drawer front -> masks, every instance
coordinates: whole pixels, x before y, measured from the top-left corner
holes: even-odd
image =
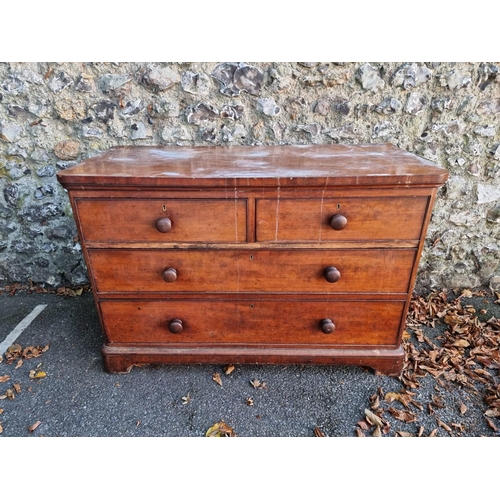
[[[223,301],[210,300],[120,301],[100,301],[101,312],[109,342],[144,343],[209,343],[351,345],[396,345],[405,302],[361,301],[258,301],[239,300]],[[322,324],[322,320],[330,320],[335,326],[333,333],[323,333],[330,323]]]
[[[91,266],[98,292],[277,292],[359,293],[407,292],[416,251],[411,249],[399,250],[245,250],[104,250],[90,249],[89,253]]]
[[[107,243],[133,242],[242,242],[246,241],[246,200],[216,200],[150,199],[146,200],[114,199],[75,199],[84,240],[90,243],[94,242]]]
[[[406,197],[317,199],[257,199],[256,233],[258,241],[356,241],[389,240],[419,240],[428,201],[426,196]],[[333,216],[338,216],[333,223],[338,229],[333,229],[331,222]]]

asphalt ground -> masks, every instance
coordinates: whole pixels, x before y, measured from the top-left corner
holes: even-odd
[[[0,447],[15,459],[8,463],[15,468],[19,461],[26,460],[40,467],[57,464],[57,469],[48,469],[48,474],[58,475],[63,470],[69,479],[82,480],[74,466],[90,474],[99,466],[118,475],[131,468],[131,475],[142,469],[150,484],[157,484],[158,478],[175,472],[176,478],[187,482],[190,491],[196,490],[185,468],[197,471],[199,493],[207,497],[210,485],[217,478],[214,496],[219,497],[244,469],[242,481],[259,481],[270,474],[277,480],[286,469],[281,494],[318,494],[331,487],[324,480],[335,472],[338,481],[356,479],[360,472],[366,480],[379,481],[388,470],[396,474],[391,484],[401,480],[401,468],[435,467],[434,472],[457,474],[457,460],[473,475],[496,474],[494,438],[500,434],[488,426],[484,416],[487,407],[477,394],[457,385],[441,388],[432,377],[422,378],[413,399],[423,408],[416,422],[404,423],[385,412],[385,425],[381,434],[375,427],[366,427],[366,410],[373,409],[374,398],[392,392],[401,392],[402,384],[398,378],[376,375],[372,370],[354,366],[236,365],[230,374],[223,365],[147,365],[133,368],[129,374],[109,374],[104,371],[100,353],[103,337],[91,293],[85,292],[79,296],[18,292],[12,295],[4,291],[0,296],[0,344],[17,332],[14,344],[28,350],[22,361],[4,356],[0,366],[0,439]],[[210,445],[173,438],[204,437],[209,429],[222,420],[237,437],[336,437],[340,440],[221,440],[240,444]],[[484,318],[500,317],[500,306],[491,294],[463,299],[483,311]],[[366,435],[397,436],[478,437],[474,440],[448,439],[443,446],[440,440],[371,440],[349,439],[360,434]],[[429,339],[437,339],[446,326],[439,323],[435,328],[423,327]],[[464,494],[464,484],[446,483],[445,493]],[[437,396],[445,403],[430,413],[424,410]],[[27,440],[22,437],[71,438],[82,437],[86,440]],[[489,491],[490,482],[474,483],[473,492]],[[147,490],[134,484],[122,487],[129,494],[137,488],[137,495]],[[161,462],[150,459],[158,453],[158,438],[171,438],[161,442]],[[252,496],[252,489],[237,482],[243,497]],[[374,491],[369,487],[366,494],[387,498],[387,490]],[[40,305],[45,307],[28,325],[25,321]],[[111,437],[156,438],[152,440],[106,440]],[[450,432],[436,423],[438,417],[441,422],[456,423]],[[470,463],[464,454],[472,445],[474,460]],[[462,403],[468,407],[464,416],[459,410]],[[51,450],[27,442],[48,444]],[[214,374],[219,374],[221,384],[214,381]],[[286,468],[275,470],[277,461]],[[357,485],[358,491],[369,483]]]
[[[133,368],[129,374],[109,374],[104,371],[100,354],[103,338],[91,292],[74,297],[20,291],[11,296],[7,293],[0,294],[0,343],[36,308],[46,306],[12,343],[23,347],[49,347],[37,357],[26,356],[19,367],[18,359],[8,360],[5,355],[0,367],[0,376],[9,379],[0,384],[1,437],[39,436],[56,437],[103,437],[107,436],[202,437],[214,424],[223,421],[240,437],[310,437],[318,434],[330,437],[358,436],[359,422],[364,419],[372,397],[402,390],[401,381],[396,378],[374,374],[372,370],[354,366],[279,365],[236,365],[230,374],[223,365],[147,365]],[[394,436],[399,431],[416,435],[423,425],[422,435],[451,436],[498,436],[499,432],[490,428],[483,415],[487,408],[476,395],[458,386],[437,393],[446,405],[430,416],[421,411],[417,422],[407,423],[393,419],[383,435]],[[431,402],[439,388],[432,376],[421,379],[415,399],[423,406]],[[500,305],[494,303],[494,297],[472,297],[465,300],[488,312],[487,317],[500,317]],[[450,432],[436,425],[436,414],[442,422],[457,422],[462,425]],[[425,330],[430,338],[436,337],[446,326],[442,324]],[[459,411],[460,402],[467,406],[467,413],[461,417]],[[374,429],[363,429],[365,435],[371,435]],[[214,374],[219,374],[220,383],[214,382]],[[39,422],[35,430],[30,427]]]

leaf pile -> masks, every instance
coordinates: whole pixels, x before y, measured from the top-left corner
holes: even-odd
[[[15,283],[0,288],[0,293],[6,293],[13,297],[19,291],[29,294],[35,293],[40,294],[55,294],[59,296],[72,297],[80,296],[84,293],[87,293],[91,291],[90,285],[76,286],[63,286],[55,288],[47,288],[45,284],[35,284],[31,280],[26,284]]]
[[[7,364],[11,364],[13,362],[17,360],[16,369],[20,367],[23,363],[23,359],[29,359],[36,358],[40,356],[49,349],[49,344],[42,346],[29,346],[24,348],[18,344],[12,344],[7,350],[4,355]]]
[[[465,426],[458,422],[444,422],[437,417],[436,410],[447,406],[440,396],[433,395],[425,406],[415,400],[423,378],[430,376],[436,380],[436,388],[450,390],[455,383],[481,401],[487,409],[483,414],[487,425],[497,434],[500,424],[496,419],[500,416],[500,320],[494,316],[486,320],[486,310],[477,311],[472,305],[464,305],[462,298],[485,297],[487,292],[463,290],[461,294],[449,294],[444,290],[431,293],[428,297],[414,296],[411,302],[406,324],[407,330],[413,334],[404,338],[405,357],[400,380],[403,386],[399,393],[391,392],[384,394],[380,388],[370,399],[370,410],[365,410],[366,418],[358,423],[357,433],[359,437],[367,431],[376,436],[388,431],[388,422],[384,419],[386,410],[396,420],[407,423],[419,423],[419,411],[435,417],[437,427],[428,434],[424,434],[424,428],[420,426],[417,434],[395,431],[398,436],[413,435],[436,435],[439,427],[451,435],[459,435],[465,431]],[[431,339],[424,332],[424,327],[439,328],[445,331]],[[461,402],[458,410],[462,416],[467,412],[467,407]],[[495,303],[499,303],[500,295],[496,294]]]

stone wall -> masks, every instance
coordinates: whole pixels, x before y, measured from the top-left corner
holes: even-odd
[[[497,65],[490,63],[35,63],[0,63],[0,285],[30,281],[51,285],[87,283],[87,276],[67,196],[57,182],[55,173],[111,146],[136,144],[191,145],[350,143],[390,142],[450,169],[450,179],[439,192],[417,279],[417,290],[485,285],[500,288],[499,222],[500,218],[500,78]]]

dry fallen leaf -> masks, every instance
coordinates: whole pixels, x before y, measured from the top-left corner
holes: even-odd
[[[41,421],[37,421],[32,425],[28,427],[28,431],[31,433],[35,431],[39,426],[41,423]]]
[[[249,406],[253,406],[254,404],[253,398],[251,397],[249,397],[248,399],[247,397],[246,404]]]
[[[461,416],[462,415],[464,415],[467,411],[468,409],[466,405],[462,402],[461,401],[459,408]]]
[[[3,428],[1,424],[0,425],[0,435],[3,431]]]
[[[326,437],[326,436],[320,428],[316,427],[314,429],[314,436],[317,437]]]
[[[234,370],[235,369],[234,365],[231,364],[227,366],[224,369],[225,374],[227,375],[231,374]]]
[[[439,419],[437,418],[436,417],[437,424],[451,434],[452,430],[451,427],[450,427]]]
[[[251,385],[255,388],[263,389],[267,388],[267,386],[265,382],[261,382],[257,379],[254,379],[250,381]]]
[[[425,428],[424,430],[424,426],[420,426],[419,429],[418,433],[418,437],[421,437],[423,435]]]
[[[206,437],[236,437],[234,430],[223,421],[220,421],[207,430]]]
[[[437,435],[438,429],[439,428],[435,428],[429,435],[429,437],[435,437]]]
[[[216,372],[217,373],[214,373],[212,377],[213,381],[214,381],[221,386],[222,386],[222,382],[221,378],[220,373]]]
[[[366,416],[366,418],[369,423],[378,427],[382,427],[384,425],[381,419],[375,414],[366,408],[364,411]]]
[[[486,422],[487,420],[488,425],[493,431],[498,432],[499,429],[498,428],[495,424],[490,418],[486,417],[485,416]]]
[[[30,370],[29,374],[29,378],[34,379],[38,379],[46,377],[46,372],[37,370]]]
[[[183,403],[181,404],[185,405],[188,404],[191,400],[190,393],[188,393],[187,396],[183,396],[181,399],[183,400]]]
[[[364,433],[363,433],[361,429],[357,428],[356,427],[356,431],[357,437],[366,437]]]
[[[396,435],[402,437],[414,437],[414,435],[409,432],[403,431],[397,431]]]
[[[381,430],[379,426],[376,426],[372,434],[372,437],[382,437]]]
[[[21,387],[19,383],[14,383],[13,386],[17,394],[18,392],[18,395],[21,391]]]
[[[10,375],[3,375],[5,376],[0,376],[0,383],[4,383],[10,380]]]
[[[416,415],[411,412],[407,411],[399,410],[389,406],[388,410],[391,414],[392,416],[401,421],[408,423],[416,422],[417,418],[416,419]]]

